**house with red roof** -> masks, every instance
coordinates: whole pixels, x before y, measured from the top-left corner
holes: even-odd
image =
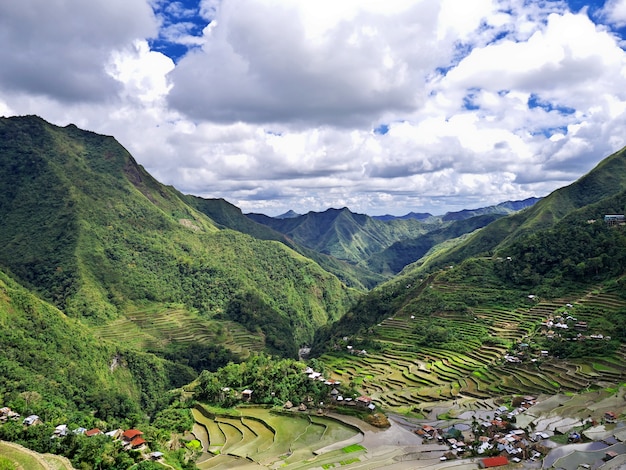
[[[122,433],[122,439],[126,442],[130,442],[135,438],[144,434],[140,431],[136,429],[131,429]]]
[[[97,428],[93,428],[84,432],[84,435],[87,437],[91,437],[97,435],[102,434],[102,431]]]
[[[509,464],[507,457],[502,456],[493,457],[487,458],[482,459],[479,464],[480,468],[492,468],[501,466]]]
[[[130,441],[130,447],[134,449],[137,449],[143,446],[147,443],[142,437],[138,436],[136,437]]]

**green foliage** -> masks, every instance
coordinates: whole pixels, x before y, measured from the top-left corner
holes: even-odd
[[[523,238],[509,247],[504,253],[511,258],[510,262],[499,263],[499,274],[505,279],[515,285],[532,288],[542,286],[553,289],[588,284],[621,275],[626,264],[626,231],[619,228],[608,227],[602,220],[592,223],[571,217],[558,224],[554,228],[536,233]]]
[[[261,354],[253,356],[245,362],[238,364],[231,363],[214,373],[204,371],[199,378],[199,384],[196,390],[196,396],[198,400],[225,407],[229,407],[239,402],[241,397],[236,393],[246,389],[254,390],[250,402],[260,404],[281,404],[289,400],[295,403],[302,403],[306,397],[310,397],[315,401],[324,400],[328,392],[327,388],[323,383],[309,379],[304,372],[305,367],[303,363],[292,359],[277,359]]]
[[[179,363],[190,367],[199,374],[202,370],[214,371],[224,366],[230,362],[240,362],[240,356],[228,349],[220,345],[202,344],[195,341],[190,343],[170,343],[164,349],[150,351],[157,355],[162,356],[170,361]],[[188,380],[183,380],[182,385],[190,382],[194,379],[187,376]]]
[[[298,350],[293,338],[293,326],[286,317],[282,316],[280,312],[275,310],[257,294],[248,292],[234,296],[227,306],[225,313],[226,317],[241,324],[253,332],[257,328],[264,334],[267,348],[272,352],[280,356],[295,358],[297,357]]]
[[[7,458],[2,456],[0,456],[0,470],[17,470],[17,467],[15,463]]]
[[[193,427],[193,418],[188,407],[176,404],[158,412],[157,413],[152,423],[153,426],[159,429],[182,434]]]

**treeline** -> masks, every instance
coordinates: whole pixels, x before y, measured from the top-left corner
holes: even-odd
[[[81,433],[75,433],[71,431],[83,426],[89,420],[87,416],[73,415],[73,421],[65,422],[70,430],[65,436],[55,436],[55,422],[51,421],[25,426],[19,421],[9,421],[0,425],[0,440],[14,442],[39,453],[50,453],[67,457],[75,468],[86,470],[126,470],[130,468],[145,470],[156,470],[164,468],[152,462],[146,461],[144,456],[138,451],[125,448],[123,442],[103,434],[88,437]],[[181,407],[180,402],[173,402],[170,406],[158,413],[152,424],[143,423],[138,426],[143,433],[142,437],[148,442],[151,451],[167,451],[167,461],[180,470],[195,469],[194,452],[183,447],[175,450],[170,449],[171,432],[181,433],[193,427],[193,418],[187,406]],[[103,421],[95,421],[94,425],[107,429]]]

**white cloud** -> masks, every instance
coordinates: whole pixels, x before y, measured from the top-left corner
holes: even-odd
[[[438,5],[434,2],[386,1],[387,14],[379,14],[382,2],[307,2],[295,3],[267,0],[241,0],[236,2],[224,2],[220,7],[215,26],[206,30],[205,43],[201,51],[195,51],[182,59],[172,75],[174,86],[170,98],[173,106],[194,118],[221,122],[242,121],[262,123],[287,123],[353,125],[368,125],[382,113],[388,111],[411,112],[422,102],[426,76],[437,66],[446,64],[450,51],[436,39]]]
[[[281,213],[291,208],[299,212],[346,206],[365,213],[443,212],[542,195],[579,177],[602,158],[625,144],[623,129],[626,122],[626,56],[617,37],[604,25],[594,24],[585,12],[569,13],[564,2],[526,2],[519,0],[439,0],[357,0],[302,2],[274,0],[202,0],[195,11],[182,3],[150,0],[158,14],[154,15],[147,0],[27,1],[0,3],[0,62],[0,114],[38,114],[58,124],[75,123],[81,127],[116,136],[157,179],[189,193],[210,197],[223,197],[247,211]],[[162,40],[195,46],[177,63],[149,46],[157,35]],[[603,17],[612,24],[620,24],[622,2],[608,2]],[[385,135],[372,130],[383,123],[389,131]]]
[[[621,27],[626,26],[626,0],[608,0],[605,5],[603,10],[603,14],[609,23]]]
[[[157,22],[149,6],[142,0],[119,0],[88,2],[80,0],[53,0],[47,1],[24,0],[17,2],[0,2],[0,39],[2,43],[0,50],[0,87],[15,92],[51,97],[65,102],[88,101],[102,101],[114,95],[118,89],[116,83],[105,71],[105,65],[112,50],[123,47],[134,39],[150,37],[157,33]]]

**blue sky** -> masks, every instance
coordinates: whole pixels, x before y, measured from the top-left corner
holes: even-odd
[[[0,3],[0,37],[5,45],[0,52],[0,115],[37,114],[60,126],[71,122],[97,132],[113,135],[158,179],[186,193],[227,199],[245,212],[282,213],[290,209],[300,212],[346,206],[361,213],[401,215],[411,211],[439,213],[544,195],[579,178],[603,158],[626,145],[626,54],[625,50],[626,0],[595,1],[453,0],[300,0],[201,0],[197,1],[135,0],[50,0],[26,0]]]

